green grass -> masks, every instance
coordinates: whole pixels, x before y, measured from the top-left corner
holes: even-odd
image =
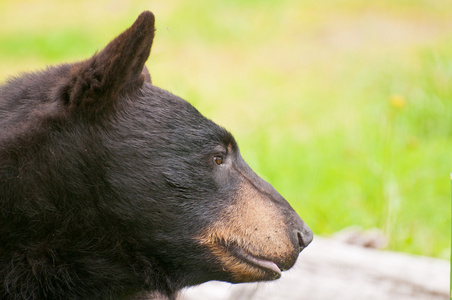
[[[142,10],[149,9],[156,14],[158,30],[151,57],[147,64],[155,84],[187,99],[203,113],[232,131],[239,143],[243,156],[256,171],[275,186],[288,200],[317,234],[327,236],[347,226],[358,225],[366,229],[376,227],[384,231],[389,240],[388,249],[445,258],[450,258],[450,204],[448,175],[451,171],[452,127],[452,20],[452,4],[444,0],[391,1],[385,0],[372,3],[367,1],[335,0],[327,3],[312,0],[256,1],[115,1],[32,1],[3,0],[0,4],[0,80],[18,72],[42,68],[48,64],[78,60],[88,57],[128,26]]]

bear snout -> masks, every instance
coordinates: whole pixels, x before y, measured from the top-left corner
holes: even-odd
[[[236,190],[234,199],[230,205],[224,209],[220,218],[203,231],[198,240],[202,246],[206,247],[213,257],[213,261],[219,269],[226,271],[229,275],[228,281],[235,282],[241,282],[264,281],[277,279],[281,276],[281,272],[290,269],[295,263],[300,252],[309,245],[313,238],[312,232],[309,228],[284,199],[280,196],[275,199],[274,192],[269,192],[255,181],[250,180],[250,175],[241,180]]]

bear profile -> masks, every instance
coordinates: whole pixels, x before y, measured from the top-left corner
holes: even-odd
[[[172,300],[181,288],[213,280],[220,280],[235,283],[278,279],[282,272],[293,266],[299,254],[312,240],[312,232],[285,200],[272,186],[254,173],[241,156],[236,141],[230,133],[202,115],[186,101],[153,85],[145,64],[150,54],[155,32],[153,14],[145,10],[132,26],[108,44],[104,49],[85,61],[49,67],[43,71],[25,74],[11,79],[0,87],[0,299],[130,299],[157,293]]]

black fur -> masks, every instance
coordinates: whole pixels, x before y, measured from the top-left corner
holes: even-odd
[[[237,192],[238,179],[227,172],[219,173],[212,157],[216,155],[229,155],[243,164],[235,141],[228,132],[203,116],[187,102],[151,84],[149,74],[143,66],[149,55],[154,35],[154,16],[149,12],[144,12],[131,27],[92,58],[82,62],[51,67],[43,71],[19,76],[0,87],[0,299],[115,299],[145,296],[144,292],[156,292],[171,298],[180,288],[214,279],[230,280],[209,252],[193,238],[218,218]],[[293,224],[300,222],[288,204],[281,204]]]

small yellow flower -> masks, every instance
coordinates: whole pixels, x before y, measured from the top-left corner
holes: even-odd
[[[405,106],[406,102],[405,98],[403,96],[395,94],[390,97],[390,103],[392,107],[396,108],[401,109]]]

